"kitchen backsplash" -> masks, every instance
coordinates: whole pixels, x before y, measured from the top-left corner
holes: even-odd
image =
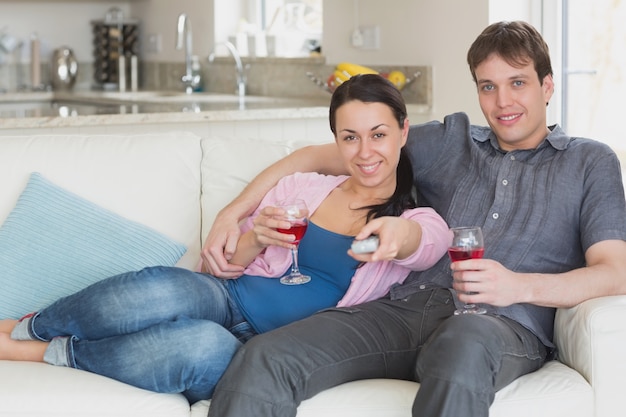
[[[334,65],[326,65],[322,57],[286,59],[276,58],[242,58],[243,63],[247,68],[247,94],[254,95],[289,97],[306,97],[319,98],[330,97],[329,93],[314,83],[307,74],[311,74],[323,83],[334,70]],[[149,90],[174,90],[184,91],[180,78],[185,73],[184,63],[180,62],[165,63],[161,62],[139,62],[140,89]],[[432,106],[432,72],[429,66],[383,66],[369,65],[378,72],[388,72],[394,70],[402,71],[412,82],[408,83],[402,91],[407,103]],[[204,91],[220,93],[235,93],[236,85],[236,73],[233,59],[229,57],[218,57],[210,64],[205,57],[201,62],[201,69]],[[14,91],[19,88],[23,90],[30,88],[30,66],[10,64],[0,67],[0,89]],[[93,85],[93,64],[80,62],[75,89],[91,89]],[[43,84],[49,84],[50,79],[49,64],[42,63],[41,77]]]

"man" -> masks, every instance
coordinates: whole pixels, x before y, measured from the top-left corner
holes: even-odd
[[[419,381],[421,385],[413,406],[413,416],[487,416],[496,392],[521,375],[537,370],[556,353],[552,338],[555,308],[575,305],[592,297],[626,293],[626,209],[618,159],[607,146],[590,140],[568,137],[558,126],[546,127],[546,106],[553,94],[554,86],[548,49],[540,34],[525,22],[502,22],[488,26],[469,48],[468,63],[478,91],[479,104],[490,127],[472,126],[464,113],[447,116],[443,123],[435,122],[411,127],[406,147],[414,165],[414,181],[422,204],[432,206],[453,226],[481,225],[485,238],[485,258],[451,263],[445,256],[431,270],[411,274],[405,283],[394,288],[386,298],[346,309],[331,309],[254,339],[239,351],[215,392],[209,415],[223,417],[269,416],[295,416],[298,403],[325,389],[350,380],[370,378],[393,378]],[[204,250],[205,262],[222,276],[235,277],[240,271],[226,264],[223,254],[231,253],[236,220],[255,207],[259,195],[278,178],[297,169],[337,173],[338,159],[329,145],[304,149],[270,167],[236,200],[220,214]],[[454,309],[466,303],[479,303],[489,311],[484,315],[454,315]],[[376,260],[386,249],[388,231],[379,229],[380,247],[370,258]]]

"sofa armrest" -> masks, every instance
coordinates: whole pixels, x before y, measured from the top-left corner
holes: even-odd
[[[626,296],[611,296],[588,300],[573,308],[557,310],[555,325],[555,342],[559,351],[559,360],[581,373],[592,386],[595,398],[595,417],[601,417],[614,416],[616,411],[623,407],[623,388],[626,384],[626,362],[623,355],[626,344]]]

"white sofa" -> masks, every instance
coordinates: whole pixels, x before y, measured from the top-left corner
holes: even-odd
[[[201,138],[185,131],[123,136],[85,136],[75,135],[0,137],[0,224],[13,207],[31,172],[38,171],[56,183],[127,218],[143,223],[187,245],[188,251],[179,262],[180,267],[194,268],[202,243],[218,210],[239,192],[248,180],[268,164],[304,144],[298,142],[278,144],[268,140],[248,140],[244,138]],[[552,361],[535,373],[522,377],[498,393],[490,414],[494,417],[562,416],[567,417],[613,417],[624,413],[621,395],[626,384],[626,361],[622,356],[626,343],[626,296],[590,300],[575,308],[557,312],[556,342],[560,350],[559,361]],[[190,406],[181,395],[153,393],[87,372],[37,363],[0,361],[0,416],[49,417],[142,417],[206,416],[210,401],[201,401]],[[303,403],[298,412],[298,417],[369,417],[410,417],[412,400],[419,385],[413,382],[389,380],[368,380],[348,383],[326,391]]]

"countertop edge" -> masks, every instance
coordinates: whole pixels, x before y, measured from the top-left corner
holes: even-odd
[[[95,126],[151,124],[177,123],[258,120],[278,120],[324,118],[328,117],[328,106],[303,106],[297,107],[262,109],[228,110],[217,110],[194,112],[133,113],[125,114],[82,115],[63,117],[59,116],[45,117],[0,118],[0,129],[33,128],[50,128]],[[407,110],[409,114],[427,114],[430,110],[428,106],[423,105],[407,104]]]

